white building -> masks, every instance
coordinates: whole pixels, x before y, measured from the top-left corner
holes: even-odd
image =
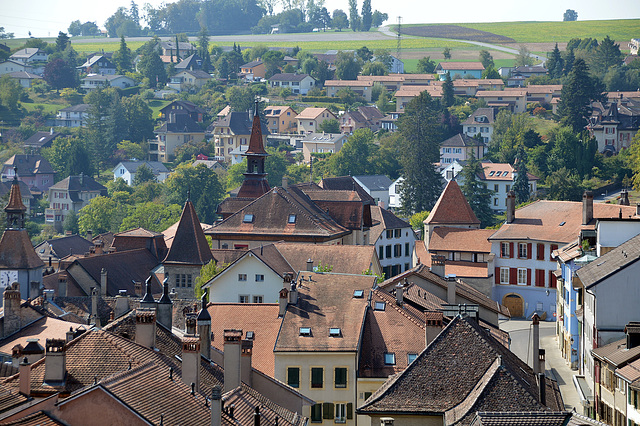
[[[137,169],[143,165],[150,169],[153,173],[157,182],[162,182],[169,176],[169,171],[163,163],[155,161],[124,161],[119,163],[113,170],[114,177],[114,181],[120,178],[124,179],[127,185],[131,186],[133,183]]]
[[[400,177],[390,185],[389,190],[389,208],[398,209],[402,207],[401,198],[401,188],[404,178]]]
[[[57,114],[55,120],[55,126],[72,128],[81,127],[85,127],[89,114],[90,104],[79,104],[76,105],[60,109]]]
[[[127,76],[117,75],[102,75],[92,74],[82,79],[81,88],[88,91],[97,89],[101,87],[116,87],[121,89],[125,89],[135,85],[135,81]]]
[[[463,127],[463,133],[469,137],[473,137],[479,134],[485,144],[488,144],[491,140],[493,132],[493,128],[497,113],[497,108],[478,108],[462,123]]]
[[[386,279],[395,276],[412,268],[413,266],[413,253],[416,241],[416,237],[410,224],[400,219],[390,212],[380,207],[372,206],[371,210],[372,220],[380,222],[371,228],[370,235],[370,241],[375,245],[379,260]]]
[[[384,175],[362,175],[360,176],[353,176],[353,178],[374,200],[378,205],[384,208],[389,208],[389,189],[394,182],[388,177]]]

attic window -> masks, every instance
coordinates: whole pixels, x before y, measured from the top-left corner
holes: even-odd
[[[415,353],[408,353],[407,356],[408,364],[410,364],[417,358],[417,354]]]
[[[384,311],[386,306],[385,302],[376,301],[374,306],[374,310],[379,311]]]
[[[246,339],[251,340],[253,340],[255,335],[253,331],[247,331],[246,334]]]
[[[364,290],[354,290],[353,297],[356,298],[363,298],[364,292]]]
[[[301,327],[300,326],[299,331],[300,336],[311,336],[311,328],[309,327]]]
[[[253,223],[254,219],[254,215],[252,214],[245,214],[243,218],[243,223]]]
[[[489,174],[489,176],[493,176],[495,172],[496,171],[491,171]]]
[[[384,356],[384,361],[385,365],[394,365],[396,364],[395,353],[385,353]]]
[[[290,224],[292,224],[296,223],[296,214],[290,214],[288,217],[288,223]]]
[[[567,223],[564,221],[560,223],[559,226],[563,226]]]
[[[330,328],[329,331],[329,336],[332,337],[340,337],[341,335],[341,329],[339,328]]]

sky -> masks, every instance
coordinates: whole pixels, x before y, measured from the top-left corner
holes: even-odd
[[[640,18],[640,0],[634,0],[538,0],[534,2],[514,1],[505,1],[490,3],[473,0],[455,0],[451,2],[429,2],[418,0],[372,0],[372,9],[387,13],[390,17],[386,24],[396,24],[398,15],[402,17],[402,24],[419,23],[454,23],[477,22],[528,21],[561,21],[565,9],[572,9],[578,11],[578,20],[619,19]],[[131,2],[124,0],[90,2],[85,0],[0,0],[0,27],[4,27],[6,32],[13,32],[16,37],[27,37],[30,30],[34,37],[55,37],[59,31],[67,32],[69,24],[75,20],[95,22],[100,28],[104,28],[104,21],[121,6],[128,8]],[[325,0],[325,6],[331,12],[335,9],[348,10],[348,0]],[[145,2],[157,7],[164,2],[161,0],[137,0],[140,10]],[[362,0],[357,3],[362,6]]]

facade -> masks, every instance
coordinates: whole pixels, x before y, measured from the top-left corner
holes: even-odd
[[[50,206],[45,211],[45,223],[52,225],[60,232],[65,218],[69,211],[73,211],[77,214],[81,208],[88,204],[94,198],[100,196],[107,196],[107,188],[97,182],[91,177],[82,174],[78,176],[70,176],[50,187],[48,195]]]
[[[513,187],[517,174],[514,167],[507,163],[500,163],[482,162],[483,173],[479,176],[479,180],[487,185],[488,188],[494,191],[491,207],[495,212],[504,212],[507,207],[507,196]],[[538,178],[528,172],[529,191],[532,196],[537,192],[537,184]]]
[[[19,181],[23,182],[30,188],[36,191],[45,192],[54,182],[54,178],[55,172],[49,162],[43,156],[36,154],[16,154],[4,163],[1,173],[1,177],[3,181],[12,180],[16,173]]]
[[[33,86],[33,82],[44,79],[42,76],[25,71],[18,71],[7,74],[12,78],[18,81],[20,85],[24,88],[29,88]]]
[[[269,78],[269,83],[272,88],[290,88],[294,95],[305,95],[316,86],[316,80],[308,74],[282,73],[278,73]]]
[[[374,199],[374,203],[384,208],[389,207],[389,188],[393,182],[386,175],[363,175],[359,176],[353,176],[353,179]]]
[[[131,87],[135,85],[135,81],[127,76],[117,75],[106,75],[90,74],[81,80],[82,82],[80,86],[83,90],[90,91],[102,87],[114,87],[124,89]]]
[[[373,86],[373,81],[367,80],[325,80],[324,86],[328,97],[336,97],[341,89],[349,89],[366,100],[366,102],[371,102],[371,90]]]
[[[496,90],[502,90],[504,87],[504,82],[500,79],[457,79],[453,81],[454,93],[461,96],[475,96],[479,91]],[[438,81],[437,84],[442,85],[444,81]]]
[[[459,133],[440,143],[440,161],[441,165],[449,164],[455,161],[467,161],[472,155],[477,159],[483,158],[487,150],[485,143],[467,135],[462,133]]]
[[[442,97],[442,85],[429,85],[425,86],[415,85],[404,85],[395,93],[396,101],[396,113],[403,113],[406,106],[413,98],[418,96],[425,91],[429,93],[432,97],[437,98]]]
[[[402,207],[401,198],[401,185],[405,178],[399,177],[390,185],[389,190],[389,208],[394,210]]]
[[[413,253],[416,242],[416,238],[410,224],[400,219],[390,212],[381,207],[373,206],[371,212],[373,221],[380,222],[372,227],[370,238],[372,243],[375,247],[385,278],[390,278],[413,268]]]
[[[114,177],[114,181],[121,177],[130,187],[132,185],[137,169],[143,165],[150,169],[153,173],[157,182],[162,182],[169,176],[169,171],[164,164],[156,161],[124,161],[119,163],[113,170]]]
[[[207,130],[214,142],[216,149],[216,159],[223,161],[231,165],[233,157],[233,151],[244,148],[245,152],[250,141],[252,126],[252,114],[244,112],[239,112],[233,111],[212,123]],[[266,139],[269,132],[264,124],[262,124],[262,143],[266,145]]]
[[[267,124],[268,131],[272,134],[288,134],[297,133],[297,125],[296,118],[297,114],[290,106],[278,106],[270,105],[264,108],[264,114]]]
[[[77,127],[86,127],[90,106],[89,104],[79,104],[74,106],[63,108],[56,113],[55,126],[60,127],[76,128]]]
[[[440,80],[444,80],[447,73],[450,74],[452,80],[463,78],[471,78],[480,79],[485,67],[479,62],[440,62],[436,67],[435,71],[440,76]]]
[[[195,46],[188,42],[178,42],[176,46],[176,41],[163,41],[159,44],[162,50],[162,56],[172,56],[177,59],[178,55],[181,58],[185,58],[193,54],[196,50]]]
[[[484,100],[489,107],[496,107],[507,108],[514,113],[521,113],[526,111],[527,97],[527,90],[521,90],[486,91],[477,92],[476,97]]]
[[[11,60],[25,64],[31,64],[40,62],[45,63],[48,59],[48,54],[44,51],[38,48],[24,48],[14,53],[9,57]]]
[[[154,131],[157,139],[149,141],[149,160],[154,161],[167,162],[173,159],[175,149],[179,146],[191,142],[199,142],[205,140],[205,131],[202,124],[205,115],[205,111],[190,102],[184,101],[175,101],[160,110],[165,121],[161,126]]]
[[[9,74],[15,72],[23,71],[28,72],[32,72],[33,68],[25,63],[9,59],[4,61],[0,62],[0,75]]]
[[[350,134],[354,131],[361,128],[368,128],[374,133],[382,128],[382,119],[386,116],[375,106],[360,106],[355,110],[346,112],[340,116],[340,126],[341,132]]]
[[[337,118],[331,111],[326,108],[319,108],[307,107],[296,117],[298,133],[301,134],[315,133],[319,131],[320,124],[326,120],[337,120]]]
[[[244,77],[246,80],[253,81],[257,79],[261,79],[265,78],[265,66],[261,60],[255,60],[240,66],[240,76]]]
[[[400,113],[396,112],[391,112],[384,116],[380,121],[381,130],[382,129],[384,129],[390,132],[393,132],[397,131],[397,121],[400,116]]]
[[[497,108],[479,108],[471,114],[462,124],[463,128],[463,133],[469,137],[473,137],[479,134],[485,144],[488,145],[491,140],[493,132],[493,128],[497,114]]]
[[[167,86],[179,92],[184,91],[194,91],[198,90],[212,78],[211,75],[204,71],[200,70],[195,70],[187,69],[179,71],[173,76],[171,78]]]
[[[613,101],[607,105],[597,102],[592,103],[592,113],[587,128],[592,136],[598,141],[598,151],[608,156],[619,153],[620,151],[629,147],[632,139],[638,131],[640,127],[640,104],[630,101],[623,100]]]
[[[348,135],[339,133],[334,134],[322,132],[324,133],[308,133],[302,140],[304,161],[308,164],[311,160],[312,153],[336,153],[340,151],[342,147],[348,140]]]
[[[89,74],[110,75],[116,75],[116,67],[111,61],[108,57],[101,55],[93,55],[84,63],[77,68]]]

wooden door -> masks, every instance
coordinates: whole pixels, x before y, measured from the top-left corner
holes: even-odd
[[[503,297],[503,305],[509,309],[512,318],[519,318],[524,317],[524,305],[522,297],[516,294],[509,294]]]

